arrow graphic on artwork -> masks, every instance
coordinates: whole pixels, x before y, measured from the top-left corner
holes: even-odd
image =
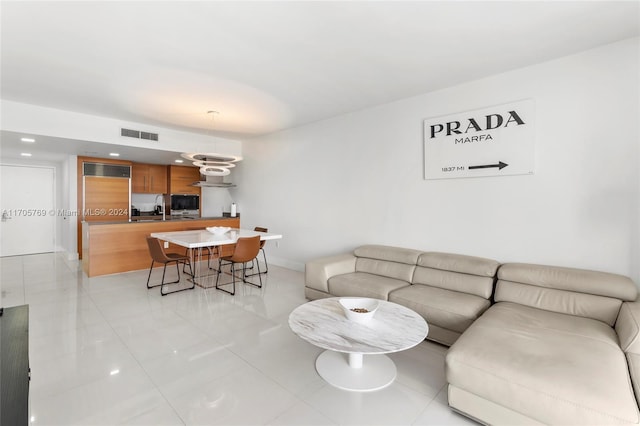
[[[500,170],[509,165],[505,163],[500,161],[499,162],[498,164],[481,165],[475,166],[469,166],[468,168],[469,170],[476,169],[493,168],[497,168]]]

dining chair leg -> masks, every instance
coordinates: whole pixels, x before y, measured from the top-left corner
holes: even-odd
[[[208,247],[207,246],[208,254],[208,268],[212,270],[217,272],[218,270],[214,267],[211,266],[211,259],[214,255],[214,249],[217,253],[218,257],[220,256],[220,253],[218,251],[218,247],[215,247],[212,249]]]
[[[189,267],[189,274],[193,279],[194,275],[193,267],[190,261],[185,261],[184,260],[183,265],[188,265]],[[184,273],[184,269],[183,267],[183,271]]]
[[[215,288],[231,295],[235,295],[235,264],[231,263],[232,274],[231,274],[233,278],[232,281],[232,286],[233,290],[229,291],[219,286],[219,280],[222,268],[222,263],[221,259],[219,259],[216,280]],[[228,283],[226,284],[222,284],[224,285],[228,285]]]
[[[255,265],[258,264],[258,268],[257,268],[259,272],[247,275],[248,277],[257,275],[258,274],[264,274],[268,273],[268,266],[264,249],[261,248],[260,251],[262,251],[266,270],[260,272],[258,256],[252,260],[252,266],[246,269],[250,269],[250,270],[254,269]]]
[[[160,292],[162,296],[166,296],[166,295],[175,293],[187,290],[191,290],[195,288],[195,282],[193,282],[191,287],[182,288],[180,289],[167,292],[163,291],[165,285],[174,284],[180,282],[179,260],[175,260],[178,275],[178,279],[179,280],[167,283],[164,283],[164,278],[167,264],[164,265],[162,281]],[[189,269],[193,275],[193,270],[189,262]],[[186,267],[186,261],[183,265],[183,268]]]
[[[185,256],[189,259],[188,262],[187,261],[183,261],[183,265],[182,272],[187,274],[186,270],[187,262],[189,266],[190,272],[189,276],[190,275],[193,279],[194,274],[193,273],[193,260],[194,258],[192,249],[188,248],[186,248],[185,252]]]
[[[163,293],[163,289],[165,284],[164,281],[166,270],[167,263],[165,263],[163,268],[163,272],[162,277],[160,289],[161,294]],[[178,276],[178,281],[175,282],[177,282],[179,281],[179,277]],[[178,273],[179,275],[179,270]],[[176,264],[177,266],[177,263]]]
[[[262,288],[261,272],[260,270],[259,261],[256,260],[256,266],[258,270],[258,272],[254,274],[248,275],[246,275],[246,264],[247,263],[243,264],[243,282],[250,285],[254,286],[258,288]],[[254,276],[257,275],[259,279],[260,284],[259,285],[255,283],[248,281],[247,278],[251,276]]]
[[[268,264],[267,262],[265,250],[263,248],[259,249],[261,250],[263,255],[265,266],[265,270],[264,272],[265,274],[268,273]]]
[[[190,248],[186,248],[185,251],[185,256],[189,256],[189,258],[191,254],[191,250]],[[187,273],[185,272],[186,264],[183,264],[183,273]]]
[[[147,288],[150,289],[158,286],[159,285],[149,286],[149,285],[151,274],[153,270],[154,260],[152,260],[151,265],[149,271],[147,282]]]
[[[147,283],[147,287],[148,289],[153,288],[160,286],[161,287],[168,284],[174,284],[179,282],[180,280],[180,273],[177,269],[178,274],[178,278],[176,281],[168,282],[164,282],[164,281],[166,270],[167,263],[164,264],[163,270],[162,279],[160,284],[153,285],[149,286],[150,279],[153,269],[154,262],[152,259],[152,262],[149,273]],[[175,263],[178,270],[178,268],[177,262]]]

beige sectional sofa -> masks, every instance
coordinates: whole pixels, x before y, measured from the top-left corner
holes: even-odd
[[[640,310],[634,301],[637,295],[636,287],[630,279],[619,275],[574,269],[524,264],[504,264],[499,268],[494,303],[450,348],[446,357],[446,374],[449,385],[448,396],[450,406],[487,424],[573,424],[580,425],[639,424],[640,420],[634,389],[639,384],[638,365],[638,324]]]
[[[408,306],[425,317],[430,327],[428,338],[451,346],[446,355],[446,371],[449,405],[461,413],[487,424],[640,424],[640,415],[634,390],[640,391],[640,302],[636,302],[637,288],[629,278],[609,273],[548,266],[510,263],[501,265],[493,260],[443,253],[425,253],[413,250],[382,246],[363,246],[348,254],[307,262],[305,292],[308,299],[336,296],[364,296],[393,301]]]
[[[352,253],[310,261],[306,265],[305,294],[308,299],[337,296],[343,297],[352,296],[368,297],[387,300],[407,306],[425,317],[429,324],[429,334],[427,338],[450,346],[489,306],[494,283],[494,279],[499,263],[493,260],[462,255],[422,251],[378,245],[367,245],[355,249]]]

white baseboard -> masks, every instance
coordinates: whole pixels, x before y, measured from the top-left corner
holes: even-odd
[[[72,253],[66,252],[66,256],[67,260],[74,261],[79,260],[79,256],[78,253]]]
[[[54,249],[56,253],[60,253],[63,255],[66,260],[70,261],[79,260],[79,256],[77,252],[72,252],[74,253],[67,252],[64,248],[60,246],[56,246],[55,249]]]
[[[267,262],[271,264],[289,269],[301,272],[305,272],[305,264],[300,262],[292,261],[288,259],[281,258],[272,256],[273,255],[268,255]]]
[[[76,252],[72,253],[68,252],[61,248],[57,250],[56,251],[62,254],[66,261],[75,261],[79,260],[78,252],[77,254]]]

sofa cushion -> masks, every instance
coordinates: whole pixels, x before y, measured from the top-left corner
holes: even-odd
[[[622,302],[618,299],[562,290],[548,288],[499,280],[496,286],[495,302],[512,302],[541,309],[599,320],[612,327],[618,315]]]
[[[508,302],[500,302],[489,309],[465,332],[449,350],[446,356],[446,373],[448,382],[454,386],[546,424],[601,424],[638,423],[640,418],[629,376],[626,358],[619,346],[617,336],[612,328],[597,320],[547,311]]]
[[[400,263],[362,258],[357,258],[356,263],[356,271],[404,281],[408,284],[410,283],[415,269],[415,265],[409,265]]]
[[[620,343],[621,348],[626,354],[629,367],[629,371],[631,380],[636,393],[640,398],[640,302],[623,302],[619,315],[616,321],[615,327]]]
[[[601,272],[549,266],[524,264],[506,264],[501,266],[498,272],[498,281],[494,297],[496,302],[507,301],[556,312],[580,316],[600,320],[612,326],[618,315],[622,300],[635,300],[637,290],[634,284],[628,277]]]
[[[626,352],[640,354],[640,302],[624,302],[621,308],[615,325],[615,329],[619,338],[621,348]]]
[[[490,299],[493,289],[494,279],[491,277],[484,277],[448,271],[422,267],[418,266],[415,270],[412,281],[413,284],[421,284],[448,290],[475,295],[486,299]]]
[[[365,245],[355,249],[353,254],[357,257],[355,271],[368,273],[411,282],[417,260],[421,252],[415,250],[388,246],[376,245]]]
[[[383,300],[387,300],[390,292],[399,288],[410,285],[407,281],[400,280],[362,272],[357,272],[348,274],[338,275],[331,278],[328,280],[329,292],[333,295],[340,297],[369,297]]]
[[[476,257],[446,253],[428,252],[420,255],[412,280],[412,284],[422,284],[449,290],[476,295],[488,300],[492,295],[495,273],[500,263],[492,260]]]
[[[487,299],[472,295],[419,284],[416,284],[390,292],[389,301],[401,304],[415,311],[425,318],[429,325],[435,324],[440,327],[461,333],[469,327],[473,321],[477,318],[491,305]]]
[[[496,261],[491,259],[456,254],[436,252],[427,252],[420,255],[416,265],[430,268],[456,272],[472,275],[488,277],[493,278],[500,264]]]
[[[397,247],[380,245],[366,245],[358,247],[354,250],[354,254],[356,257],[373,259],[407,264],[410,265],[415,265],[421,252],[417,250]]]
[[[498,272],[498,279],[543,287],[601,296],[618,299],[624,301],[634,301],[637,296],[637,288],[631,279],[625,276],[603,272],[569,268],[517,263],[502,264]]]

